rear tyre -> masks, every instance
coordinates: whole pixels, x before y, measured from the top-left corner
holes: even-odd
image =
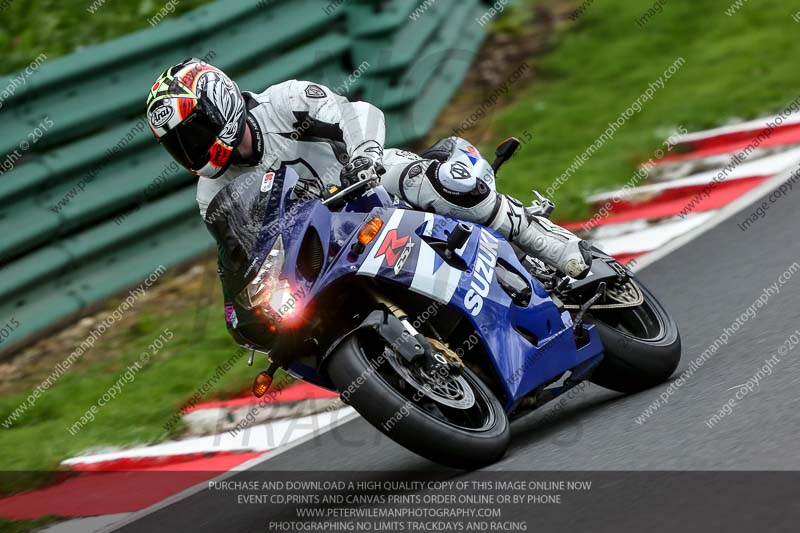
[[[674,320],[652,293],[637,280],[634,280],[644,294],[644,301],[641,305],[631,308],[597,311],[586,317],[588,322],[596,325],[604,347],[604,358],[590,379],[593,383],[609,389],[626,393],[636,392],[655,386],[669,379],[679,364],[681,352],[681,341],[677,326]]]
[[[499,460],[506,452],[510,439],[509,421],[501,405],[491,391],[473,372],[465,368],[460,383],[469,385],[468,397],[474,400],[472,407],[462,409],[444,405],[423,394],[408,380],[408,376],[397,371],[397,360],[390,364],[387,358],[396,357],[383,340],[366,333],[349,335],[338,347],[327,365],[328,375],[342,395],[368,422],[399,444],[416,453],[442,465],[463,469],[474,469]]]

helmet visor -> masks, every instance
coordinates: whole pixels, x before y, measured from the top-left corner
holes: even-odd
[[[210,155],[209,151],[224,127],[224,123],[215,121],[198,107],[183,121],[160,138],[161,143],[177,162],[191,170],[199,170],[208,163]]]

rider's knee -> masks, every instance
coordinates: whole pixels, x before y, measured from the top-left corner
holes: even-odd
[[[437,193],[449,202],[460,207],[470,208],[481,204],[494,195],[494,191],[470,168],[461,161],[449,161],[447,162],[433,165],[428,169],[427,176]]]

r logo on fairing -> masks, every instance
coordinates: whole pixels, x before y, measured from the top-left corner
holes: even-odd
[[[406,236],[398,238],[396,229],[390,230],[379,247],[375,257],[385,256],[387,265],[393,267],[399,258],[401,252],[406,245],[410,237]]]
[[[499,241],[486,230],[481,230],[481,236],[478,254],[474,266],[474,270],[472,274],[473,279],[470,285],[470,289],[466,294],[464,298],[464,304],[473,316],[477,316],[480,312],[483,306],[483,299],[489,294],[491,285],[494,275],[497,258]]]

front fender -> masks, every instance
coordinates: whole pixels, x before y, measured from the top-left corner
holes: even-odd
[[[354,333],[361,331],[370,331],[375,333],[383,339],[405,359],[411,361],[424,355],[425,349],[417,338],[410,334],[400,320],[391,313],[383,310],[373,310],[360,325],[337,338],[331,345],[323,356],[319,364],[319,371],[323,372],[330,357],[344,340]]]

